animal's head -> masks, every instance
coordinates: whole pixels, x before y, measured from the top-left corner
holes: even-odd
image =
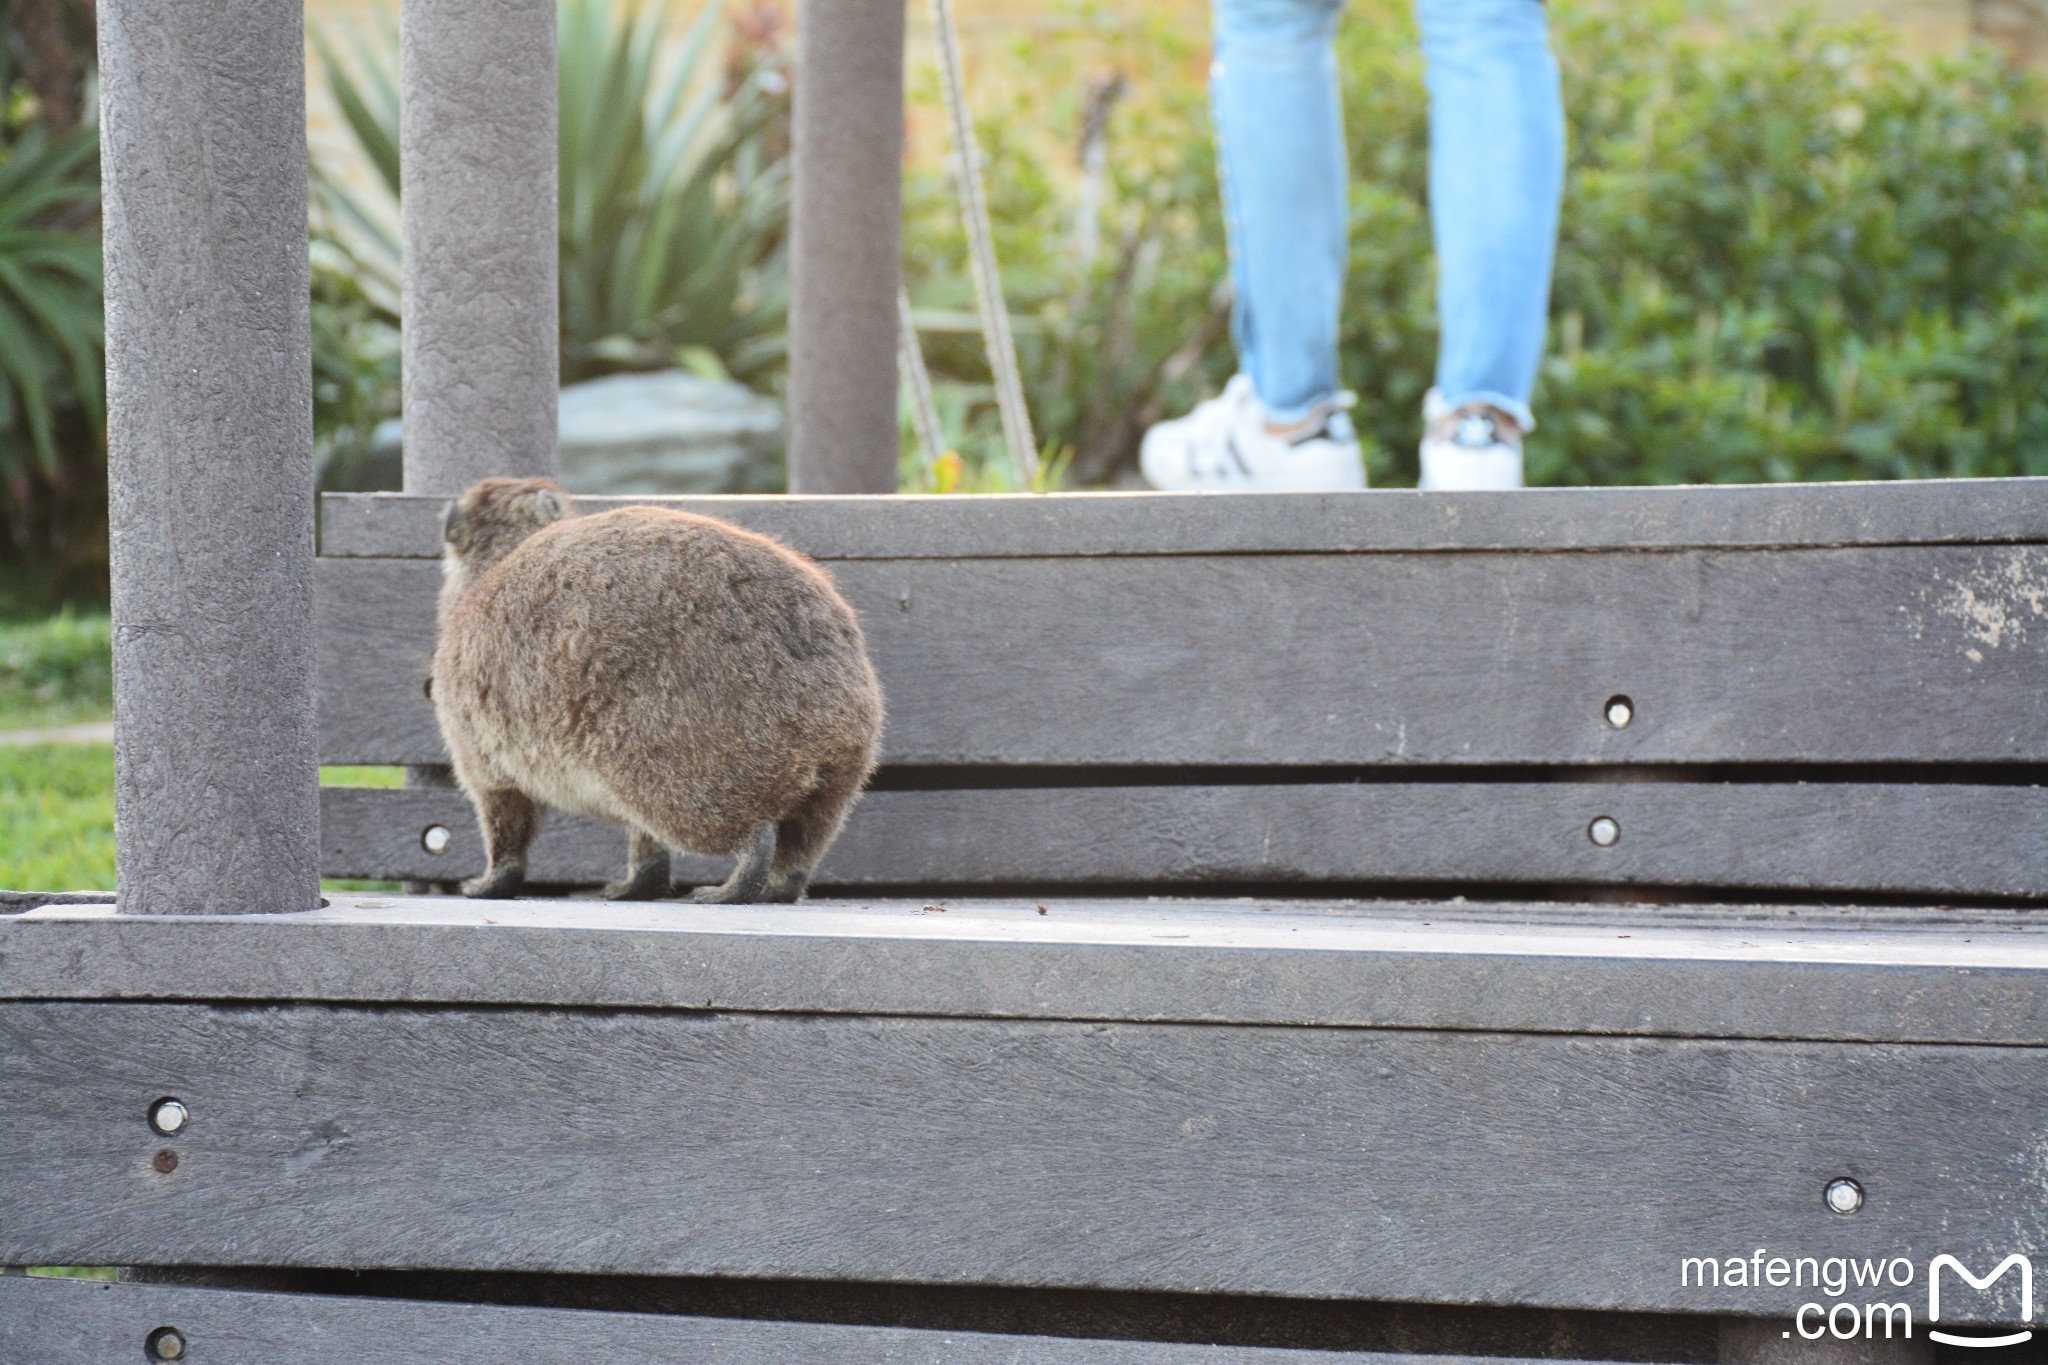
[[[571,515],[572,505],[568,495],[550,480],[535,478],[490,478],[475,484],[447,509],[443,522],[446,567],[451,582],[467,582],[498,562],[534,533]]]

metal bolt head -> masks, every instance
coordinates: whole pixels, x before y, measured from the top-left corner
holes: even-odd
[[[438,855],[445,853],[451,843],[451,834],[447,828],[438,824],[430,826],[424,831],[421,840],[422,846],[429,854]]]
[[[186,1342],[180,1331],[173,1327],[161,1327],[150,1333],[144,1346],[150,1359],[162,1361],[175,1361],[184,1359],[186,1355]]]
[[[1617,729],[1627,728],[1633,718],[1633,707],[1631,699],[1621,694],[1609,699],[1604,708],[1605,718],[1610,727]]]
[[[155,1102],[149,1110],[148,1119],[151,1128],[160,1135],[167,1136],[175,1135],[186,1126],[190,1118],[190,1111],[181,1101],[173,1097],[165,1097]]]
[[[1824,1190],[1824,1201],[1829,1210],[1840,1215],[1849,1215],[1859,1211],[1864,1201],[1864,1194],[1858,1182],[1848,1177],[1838,1177],[1827,1184]]]
[[[1589,839],[1597,846],[1604,848],[1612,846],[1617,843],[1620,836],[1619,824],[1611,817],[1602,816],[1594,819],[1589,825],[1587,831]]]

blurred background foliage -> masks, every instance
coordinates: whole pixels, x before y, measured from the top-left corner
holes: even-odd
[[[1562,0],[1551,6],[1570,116],[1570,165],[1547,360],[1534,400],[1540,423],[1528,446],[1532,483],[1597,484],[2048,474],[2048,87],[1989,51],[1909,61],[1890,32],[1793,15],[1729,25],[1683,0]],[[1127,478],[1142,427],[1216,390],[1234,368],[1217,283],[1226,268],[1204,88],[1205,36],[1119,5],[1083,11],[1067,32],[1021,46],[975,91],[1002,258],[1037,425],[1071,454],[1074,482]],[[1426,203],[1426,112],[1411,9],[1406,0],[1352,0],[1339,39],[1351,164],[1352,247],[1341,357],[1377,486],[1412,484],[1420,406],[1435,360],[1434,278]],[[1004,485],[999,433],[976,338],[928,330],[925,339],[965,487]],[[921,157],[909,191],[907,269],[925,317],[967,307],[964,244],[938,155]],[[1091,105],[1110,87],[1100,217],[1092,235],[1076,221]],[[926,105],[938,97],[929,77],[913,89]]]
[[[77,613],[67,608],[42,619],[0,623],[0,730],[25,729],[104,719],[112,710],[110,622],[104,613]]]
[[[69,598],[103,595],[106,552],[101,277],[98,208],[94,19],[92,0],[7,0],[0,28],[0,575],[0,611],[33,611]]]
[[[1933,58],[1904,51],[1896,33],[1791,15],[1721,21],[1709,0],[1559,0],[1552,7],[1571,121],[1571,159],[1549,355],[1538,386],[1530,478],[1550,484],[1915,477],[2048,472],[2048,86],[1987,49]],[[1128,481],[1141,430],[1218,388],[1232,369],[1202,28],[1185,5],[1047,0],[1052,17],[999,48],[970,32],[971,84],[1007,291],[1037,429],[1070,486]],[[789,81],[786,6],[561,0],[563,379],[679,365],[776,393],[784,386]],[[17,607],[103,594],[105,543],[91,0],[0,0],[0,599]],[[1425,187],[1426,112],[1409,0],[1352,0],[1340,38],[1352,172],[1353,243],[1342,360],[1378,485],[1408,483],[1436,333]],[[339,109],[349,156],[315,155],[311,206],[316,426],[324,455],[359,447],[399,403],[395,32],[387,21],[314,24],[316,75]],[[912,67],[905,269],[951,457],[926,471],[906,435],[906,488],[998,489],[1009,483],[973,305],[935,75],[923,60]]]
[[[775,388],[785,354],[786,268],[783,256],[788,197],[788,76],[779,12],[769,6],[728,15],[708,4],[686,21],[664,4],[605,0],[561,0],[558,18],[562,381],[675,366]],[[312,30],[321,74],[352,141],[347,157],[313,155],[311,220],[314,264],[315,415],[322,465],[360,456],[380,419],[397,415],[400,387],[398,318],[400,288],[398,51],[396,24],[388,11],[344,31]]]

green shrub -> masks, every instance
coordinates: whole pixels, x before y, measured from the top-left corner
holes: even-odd
[[[786,233],[788,176],[784,61],[776,54],[722,77],[706,67],[721,11],[708,3],[685,33],[673,33],[666,4],[563,0],[561,60],[561,269],[564,378],[574,380],[625,369],[714,368],[751,382],[778,368],[785,354],[786,285],[781,250]]]
[[[1218,291],[1226,260],[1207,107],[1204,34],[1190,31],[1182,10],[1089,9],[1061,42],[1035,38],[970,86],[998,254],[1036,431],[1048,452],[1068,458],[1072,483],[1100,483],[1130,458],[1146,424],[1182,409],[1228,376],[1231,364],[1223,339],[1228,297]],[[981,339],[972,322],[973,296],[958,205],[942,144],[917,147],[906,181],[905,268],[947,440],[966,459],[968,488],[1002,488],[1010,485]],[[1097,256],[1084,260],[1078,252],[1073,161],[1092,86],[1112,72],[1134,93],[1111,106]],[[937,139],[944,139],[939,82],[928,68],[914,80],[910,97]]]
[[[91,97],[95,41],[92,7],[73,0],[0,7],[0,559],[9,560],[11,597],[104,596],[104,532],[94,530],[94,509],[103,501],[103,400],[96,128],[79,124]]]
[[[104,596],[104,407],[100,245],[95,221],[98,202],[96,127],[86,126],[56,135],[39,120],[0,120],[0,554],[19,576],[33,577],[41,597]]]
[[[0,624],[0,728],[21,728],[103,717],[111,712],[112,680],[110,622],[104,614],[75,614],[67,609],[46,619]]]
[[[1914,65],[1884,32],[1794,16],[1758,27],[1701,27],[1699,7],[1674,0],[1559,0],[1552,10],[1566,87],[1571,152],[1548,355],[1534,399],[1541,423],[1529,442],[1531,480],[1556,484],[1917,477],[2048,472],[2048,88],[1986,52]],[[1217,388],[1234,366],[1214,291],[1225,267],[1199,43],[1158,19],[1084,10],[1064,43],[1036,35],[975,90],[1004,270],[1035,420],[1051,444],[1073,447],[1075,479],[1094,482],[1128,468],[1144,425]],[[1426,201],[1426,102],[1407,0],[1356,0],[1339,35],[1351,169],[1352,248],[1341,358],[1377,484],[1411,482],[1421,397],[1430,383],[1435,349],[1434,286]],[[926,317],[969,306],[963,249],[950,192],[936,166],[913,177],[907,237],[913,293]],[[1073,201],[1072,140],[1090,73],[1121,72],[1133,91],[1112,113],[1102,257],[1084,264],[1071,252]],[[928,331],[924,339],[941,393],[954,393],[948,435],[987,482],[1000,482],[997,430],[977,339]]]

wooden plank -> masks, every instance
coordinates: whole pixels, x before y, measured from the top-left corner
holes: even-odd
[[[29,1263],[314,1265],[697,1275],[1244,1293],[1619,1310],[1791,1314],[1812,1288],[1682,1284],[1682,1258],[1779,1253],[1997,1263],[2024,1229],[2048,1226],[2048,1188],[2037,1178],[2048,1049],[1713,1041],[1365,1030],[597,1011],[8,1003],[0,1017],[0,1262]],[[1958,1320],[2015,1316],[2018,1288],[2011,1278],[1953,1305]],[[145,1108],[163,1094],[181,1097],[193,1119],[170,1141],[147,1128]],[[1853,1218],[1828,1212],[1821,1190],[1846,1175],[1868,1194]]]
[[[93,907],[54,907],[0,921],[0,998],[292,1001],[369,1004],[469,1004],[1475,1030],[1677,1036],[2048,1045],[2048,916],[1806,907],[1665,907],[1150,901],[906,901],[750,907],[334,896],[330,908],[295,915],[140,919]]]
[[[0,1280],[0,1359],[37,1365],[100,1365],[109,1360],[143,1359],[142,1343],[165,1326],[179,1330],[191,1359],[213,1365],[276,1365],[276,1361],[344,1359],[356,1365],[491,1365],[514,1359],[526,1365],[586,1365],[606,1358],[678,1365],[1218,1365],[1536,1365],[1531,1359],[1232,1347],[575,1310],[10,1277]]]
[[[1785,1330],[1781,1320],[1727,1317],[1720,1319],[1717,1344],[1719,1365],[1842,1365],[1938,1365],[1940,1349],[1923,1328],[1920,1335],[1909,1340],[1903,1334],[1895,1338],[1888,1334],[1841,1339],[1828,1335],[1824,1342],[1808,1341]],[[1907,1304],[1909,1314],[1916,1306]]]
[[[621,505],[670,505],[722,517],[779,538],[814,557],[834,559],[1452,550],[1555,550],[1703,547],[1729,548],[1891,544],[1990,544],[2048,541],[2048,478],[2013,478],[1896,483],[1523,490],[1509,493],[1380,491],[1371,493],[1087,493],[887,498],[849,496],[591,497],[577,499],[589,511]],[[323,554],[352,556],[438,557],[443,499],[381,493],[324,495]]]
[[[924,887],[964,890],[1055,885],[1271,886],[1512,885],[1549,884],[2048,897],[2048,788],[2015,785],[1728,783],[1364,783],[1223,786],[1067,787],[873,792],[864,797],[816,874],[819,888]],[[328,876],[447,881],[483,871],[482,841],[466,797],[447,789],[324,789],[322,867]],[[625,837],[620,828],[577,817],[547,819],[531,856],[531,880],[538,885],[591,885],[619,877],[626,863]],[[680,858],[674,867],[678,886],[718,880],[726,863]],[[1619,842],[1601,848],[1588,831],[1602,817],[1618,825]],[[425,831],[438,826],[450,835],[440,855],[424,848]]]
[[[843,562],[834,573],[862,618],[891,706],[884,761],[920,765],[1356,765],[1997,762],[2048,761],[2048,547],[1919,546],[1822,550],[1582,554],[1395,554]],[[324,762],[444,762],[425,688],[440,570],[431,561],[322,559],[319,568],[321,721]],[[1617,730],[1604,713],[1613,695],[1632,699],[1633,720]]]

